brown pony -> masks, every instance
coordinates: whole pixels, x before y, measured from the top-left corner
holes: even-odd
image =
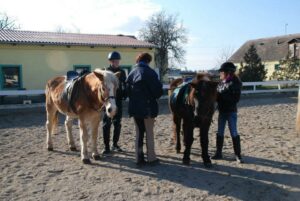
[[[215,104],[217,93],[216,89],[218,84],[217,82],[211,81],[211,77],[207,74],[203,73],[199,73],[191,82],[184,85],[180,85],[184,82],[182,78],[175,79],[170,85],[169,101],[169,105],[172,113],[173,119],[174,136],[174,140],[176,144],[176,150],[178,154],[181,149],[180,135],[181,127],[181,123],[183,119],[183,133],[184,139],[183,139],[185,147],[183,159],[183,163],[188,165],[190,162],[190,153],[192,145],[194,139],[193,134],[194,127],[200,127],[200,139],[202,151],[202,157],[205,167],[211,167],[211,162],[210,158],[208,154],[208,133],[212,119],[215,108]]]
[[[47,147],[49,151],[53,151],[53,145],[51,136],[58,122],[58,111],[66,116],[65,125],[69,147],[71,151],[76,151],[76,149],[72,134],[72,121],[75,117],[79,119],[81,150],[81,158],[84,164],[88,164],[91,163],[88,155],[87,145],[88,139],[88,131],[90,131],[92,136],[92,157],[96,160],[100,159],[97,149],[98,126],[102,117],[101,112],[105,108],[106,112],[109,117],[113,117],[116,113],[115,93],[118,86],[118,79],[119,73],[114,74],[108,71],[104,71],[98,69],[80,78],[80,80],[73,90],[75,90],[76,94],[72,99],[72,101],[67,101],[64,97],[64,92],[66,84],[66,76],[55,77],[47,82],[45,94],[46,94],[46,104],[47,120],[46,124],[47,134]]]

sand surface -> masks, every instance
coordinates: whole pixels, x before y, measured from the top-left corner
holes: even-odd
[[[242,154],[245,160],[246,164],[237,164],[234,160],[232,144],[228,129],[226,129],[224,148],[224,160],[214,161],[211,169],[204,168],[200,155],[199,130],[195,129],[194,134],[195,140],[193,144],[191,166],[185,166],[181,164],[182,154],[176,154],[174,145],[171,139],[172,128],[171,117],[165,100],[160,102],[160,114],[156,121],[155,128],[155,135],[156,151],[162,163],[157,166],[140,169],[136,168],[134,160],[134,142],[135,134],[133,121],[124,114],[120,144],[126,152],[116,153],[108,157],[102,157],[101,161],[92,161],[93,165],[82,165],[79,152],[72,152],[68,150],[63,123],[63,119],[61,115],[58,130],[59,134],[54,136],[54,152],[47,152],[46,145],[45,113],[44,108],[18,109],[0,110],[0,200],[143,200],[263,200],[279,201],[284,200],[300,200],[300,137],[296,133],[294,128],[297,102],[297,97],[282,95],[269,95],[257,97],[243,97],[239,105],[239,118],[238,127],[241,138]],[[209,151],[212,156],[215,148],[216,119],[218,112],[214,116],[214,122],[211,127],[209,135],[210,139]],[[77,124],[75,121],[73,126],[77,149],[79,149],[79,137]],[[103,146],[102,137],[102,132],[100,132],[98,148],[100,152]]]

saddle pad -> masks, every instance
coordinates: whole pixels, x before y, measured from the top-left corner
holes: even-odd
[[[68,71],[66,77],[67,77],[67,81],[73,80],[74,79],[78,77],[79,76],[78,72],[74,71]]]
[[[187,96],[188,97],[190,90],[189,83],[183,83],[177,87],[173,92],[170,97],[170,103],[173,105],[180,105],[185,104],[186,100]]]
[[[78,87],[79,83],[85,75],[81,76],[75,71],[68,71],[66,77],[66,81],[63,93],[62,94],[62,98],[68,102],[69,106],[72,110],[72,111],[76,113],[76,110],[74,105],[76,97],[77,97],[78,93]]]

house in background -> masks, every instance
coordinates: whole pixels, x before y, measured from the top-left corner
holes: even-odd
[[[249,49],[250,45],[254,44],[257,50],[257,52],[261,59],[264,65],[267,70],[267,79],[269,79],[273,72],[279,69],[279,64],[280,60],[284,59],[290,52],[292,56],[296,56],[300,58],[300,33],[298,34],[293,34],[281,36],[251,40],[248,41],[241,46],[229,59],[229,61],[233,62],[236,66],[241,67],[241,62],[244,62],[243,58],[245,54]]]
[[[92,71],[96,68],[104,68],[109,65],[107,58],[109,52],[114,51],[120,52],[122,59],[120,63],[122,68],[129,72],[135,63],[135,59],[138,53],[143,52],[149,52],[153,57],[155,45],[143,41],[137,40],[134,36],[118,35],[79,34],[69,33],[40,32],[8,30],[0,30],[0,90],[35,89],[44,89],[47,81],[52,77],[66,74],[67,71],[72,70],[81,71],[85,69]]]

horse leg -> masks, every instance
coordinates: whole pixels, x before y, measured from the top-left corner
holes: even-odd
[[[212,166],[209,154],[208,153],[208,144],[209,142],[208,137],[208,133],[210,125],[210,122],[203,122],[200,128],[200,143],[202,151],[202,156],[203,162],[205,167],[209,168],[212,167]]]
[[[91,122],[92,122],[92,126],[91,124],[92,130],[91,128],[92,136],[92,156],[94,160],[100,160],[100,156],[97,149],[98,130],[98,129],[100,122],[100,118],[98,113],[97,113]]]
[[[72,133],[72,129],[73,119],[71,117],[67,116],[66,115],[65,126],[67,136],[68,146],[69,144],[69,149],[72,151],[77,151],[74,141]]]
[[[174,114],[173,115],[173,137],[174,141],[176,144],[176,153],[180,153],[181,147],[180,135],[181,125],[181,119],[179,117]]]
[[[183,159],[183,164],[188,165],[190,164],[190,158],[191,148],[194,140],[193,135],[193,124],[192,120],[188,119],[184,119],[183,122],[184,141],[185,147]]]
[[[90,164],[91,162],[88,155],[87,145],[88,139],[88,134],[87,130],[86,123],[82,121],[82,119],[79,120],[80,134],[81,151],[81,158],[83,163],[86,164]]]
[[[48,106],[46,106],[47,119],[46,123],[47,135],[46,142],[48,151],[53,151],[53,149],[52,134],[54,129],[53,129],[57,123],[58,113],[55,109]]]

